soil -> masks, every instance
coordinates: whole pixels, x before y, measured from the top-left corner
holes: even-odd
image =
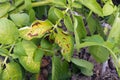
[[[120,80],[120,78],[119,78],[115,68],[112,61],[112,59],[110,56],[110,60],[109,58],[106,62],[102,63],[99,63],[95,61],[93,57],[89,54],[87,49],[82,49],[80,53],[79,54],[75,54],[76,53],[75,51],[74,55],[73,57],[83,59],[89,61],[94,64],[93,75],[91,76],[86,76],[84,75],[80,72],[76,74],[72,73],[71,79],[69,80]],[[51,62],[50,57],[44,57],[42,61],[42,64],[41,73],[39,77],[39,80],[48,80],[48,73],[51,72]]]
[[[84,53],[80,53],[80,58],[87,60],[93,63],[94,65],[93,75],[89,77],[81,74],[82,73],[78,74],[73,74],[71,80],[120,80],[120,78],[119,78],[115,68],[112,61],[112,58],[111,58],[107,61],[104,63],[100,63],[96,62],[93,58],[89,53],[85,53],[85,50],[84,52],[83,50]]]

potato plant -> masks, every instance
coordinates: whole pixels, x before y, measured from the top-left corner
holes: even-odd
[[[50,56],[52,63],[52,69],[49,73],[50,77],[48,77],[48,80],[69,80],[72,74],[72,70],[70,70],[70,66],[74,67],[80,70],[84,75],[89,76],[93,75],[93,70],[94,64],[85,60],[73,57],[74,53],[78,54],[82,48],[88,48],[89,52],[94,58],[98,62],[102,63],[109,59],[109,56],[112,56],[113,62],[119,75],[120,75],[120,39],[119,41],[120,35],[120,26],[119,28],[120,20],[120,7],[113,4],[112,0],[101,0],[98,4],[97,0],[0,0],[0,80],[26,80],[26,74],[30,73],[30,74],[34,75],[29,80],[38,80],[38,76],[40,72],[42,61],[43,56]]]

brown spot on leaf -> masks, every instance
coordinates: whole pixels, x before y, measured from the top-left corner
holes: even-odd
[[[41,23],[39,22],[37,22],[33,24],[32,27],[41,25]]]
[[[34,36],[38,36],[38,33],[32,34],[33,33],[28,33],[28,36],[33,37]]]
[[[64,41],[65,40],[67,39],[63,37]]]
[[[70,48],[69,45],[70,44],[66,44],[67,47]]]

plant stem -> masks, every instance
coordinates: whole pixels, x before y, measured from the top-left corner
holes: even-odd
[[[53,30],[57,28],[58,25],[63,18],[63,17],[59,19],[54,26]],[[64,15],[68,12],[69,8],[67,8],[63,14]]]
[[[36,7],[40,6],[49,5],[53,3],[49,0],[45,0],[45,1],[34,2],[32,3],[32,7]],[[15,12],[24,10],[26,8],[24,3],[22,6],[21,4],[21,6],[17,8],[12,11],[10,11],[10,13],[14,13]]]
[[[3,46],[3,44],[1,44],[0,47],[1,49]]]

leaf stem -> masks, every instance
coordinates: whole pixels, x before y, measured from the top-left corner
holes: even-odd
[[[14,48],[15,43],[15,41],[9,50],[8,55],[11,53],[13,48]],[[9,57],[10,56],[6,56],[4,60],[2,65],[5,65],[7,61],[7,60]]]

